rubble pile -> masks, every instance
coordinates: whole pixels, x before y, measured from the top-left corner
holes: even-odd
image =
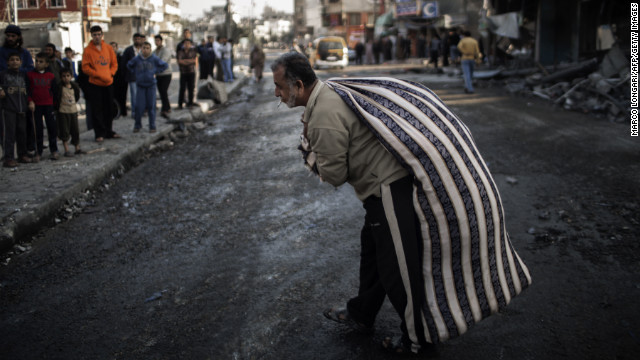
[[[630,64],[622,51],[615,46],[607,54],[599,64],[596,58],[569,65],[552,73],[550,69],[540,66],[530,69],[522,69],[515,71],[504,70],[494,74],[508,77],[505,83],[505,89],[512,94],[540,97],[568,110],[578,111],[604,117],[613,122],[623,122],[629,118],[630,104]]]

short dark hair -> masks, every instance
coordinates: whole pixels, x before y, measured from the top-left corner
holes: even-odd
[[[142,37],[142,38],[146,38],[146,36],[140,33],[135,33],[133,36],[133,38]]]
[[[40,52],[36,54],[35,58],[45,59],[48,63],[49,60],[49,56],[44,52]]]
[[[22,62],[22,59],[19,53],[14,51],[13,51],[9,53],[7,57],[7,60],[11,58],[12,57],[16,57],[20,59]]]
[[[73,51],[73,49],[69,47],[66,47],[64,50],[65,54],[67,51]]]
[[[156,34],[154,38],[156,39],[163,40],[162,36],[160,34]]]
[[[463,32],[463,35],[467,37],[470,37],[471,36],[471,32],[467,30]]]
[[[49,48],[53,49],[54,53],[57,49],[57,48],[55,44],[51,43],[47,43],[45,46],[45,48]]]
[[[189,38],[185,38],[184,40],[183,38],[183,43],[186,42],[192,43],[192,40]]]
[[[90,28],[90,33],[98,32],[102,32],[102,28],[99,25],[95,25]]]
[[[148,45],[150,48],[151,46],[150,42],[146,41],[141,45],[145,46],[143,45]]]
[[[271,67],[272,71],[276,71],[279,67],[283,67],[285,71],[285,79],[290,83],[294,83],[298,80],[301,80],[305,87],[311,87],[317,79],[317,77],[305,55],[299,53],[295,51],[291,51],[282,55],[272,63]]]
[[[71,75],[72,75],[71,70],[69,68],[65,68],[63,67],[60,71],[60,76],[61,76],[66,73],[70,74]]]

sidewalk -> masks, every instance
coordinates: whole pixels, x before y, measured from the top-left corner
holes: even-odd
[[[49,151],[45,149],[42,160],[35,164],[21,164],[16,169],[0,168],[0,182],[2,190],[0,194],[0,251],[5,251],[11,248],[17,241],[35,233],[43,227],[56,221],[56,216],[66,203],[100,184],[109,177],[122,172],[146,150],[153,144],[161,140],[180,127],[179,119],[197,121],[204,118],[204,113],[213,107],[212,100],[195,100],[200,106],[192,109],[176,110],[179,81],[179,73],[173,72],[169,95],[172,107],[171,119],[165,119],[159,116],[159,111],[156,119],[157,133],[149,133],[147,117],[142,118],[143,129],[138,133],[132,133],[134,121],[131,117],[121,117],[113,122],[113,130],[123,137],[119,139],[107,139],[101,144],[95,143],[93,130],[86,131],[85,117],[81,116],[79,122],[81,130],[80,139],[80,146],[87,154],[71,157],[62,156],[56,161],[49,160]],[[242,86],[248,77],[242,68],[236,68],[234,74],[238,76],[234,82],[225,84],[229,95]],[[59,151],[63,153],[62,143],[58,141]]]

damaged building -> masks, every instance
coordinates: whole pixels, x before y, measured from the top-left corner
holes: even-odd
[[[630,66],[629,62],[630,46],[630,24],[628,18],[628,3],[611,0],[572,0],[559,2],[550,0],[529,0],[517,1],[497,0],[492,3],[486,17],[486,27],[489,31],[494,65],[500,65],[496,71],[480,73],[478,77],[505,79],[506,87],[510,93],[540,97],[566,109],[603,115],[611,121],[623,121],[627,118],[630,102],[629,94]]]

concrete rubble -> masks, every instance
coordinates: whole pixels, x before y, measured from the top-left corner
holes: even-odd
[[[613,47],[600,62],[595,58],[572,64],[562,64],[555,68],[539,66],[516,69],[497,69],[478,72],[476,79],[489,81],[502,80],[506,91],[513,95],[528,96],[535,96],[546,100],[555,106],[561,107],[567,110],[578,111],[606,118],[612,122],[622,122],[628,119],[630,108],[630,64],[622,51],[617,47]]]

